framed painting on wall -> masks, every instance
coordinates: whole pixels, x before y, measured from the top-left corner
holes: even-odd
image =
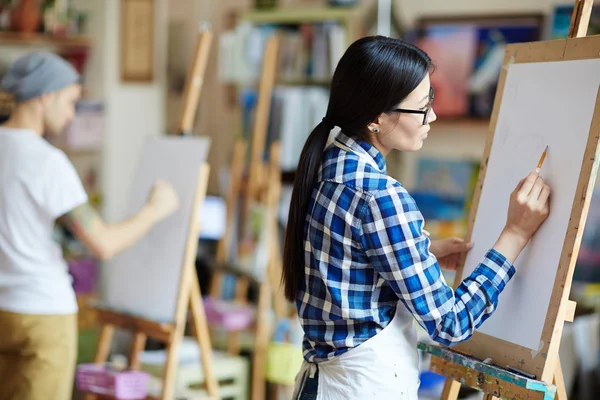
[[[154,25],[155,21],[154,8],[154,0],[121,0],[121,80],[124,82],[152,82],[154,78]]]
[[[542,38],[545,18],[541,13],[516,15],[492,15],[488,16],[424,18],[418,22],[417,29],[413,34],[412,40],[430,55],[435,65],[435,70],[431,77],[432,84],[436,91],[435,110],[440,117],[469,118],[490,118],[498,80],[504,56],[504,51],[507,44],[537,41]]]

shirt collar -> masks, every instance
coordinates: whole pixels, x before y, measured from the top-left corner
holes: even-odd
[[[380,172],[386,174],[386,162],[384,157],[377,148],[365,141],[360,139],[354,139],[346,135],[342,131],[337,135],[335,140],[349,148],[360,157],[364,159],[374,166],[377,166]]]

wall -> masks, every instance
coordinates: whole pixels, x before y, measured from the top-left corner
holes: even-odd
[[[102,191],[104,196],[103,210],[105,218],[110,222],[126,217],[126,203],[131,180],[135,172],[136,161],[144,138],[148,135],[158,135],[165,131],[165,112],[164,101],[165,95],[167,19],[167,0],[156,0],[155,25],[155,81],[147,84],[125,84],[120,81],[120,0],[73,0],[73,7],[89,12],[88,34],[92,36],[95,42],[93,53],[89,66],[88,75],[89,88],[92,96],[104,99],[106,106],[106,127],[103,157]]]

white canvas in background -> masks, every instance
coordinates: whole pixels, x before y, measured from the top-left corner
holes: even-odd
[[[135,177],[131,184],[127,207],[130,216],[142,208],[146,203],[149,191],[155,181],[161,179],[171,182],[179,197],[181,207],[173,214],[153,227],[146,236],[136,244],[113,259],[102,272],[103,276],[102,301],[112,309],[158,321],[170,322],[174,320],[176,304],[183,261],[197,184],[199,171],[207,158],[210,142],[208,138],[186,137],[161,137],[148,139],[144,146]]]
[[[535,169],[545,146],[550,146],[540,175],[552,188],[549,217],[515,262],[517,272],[500,297],[497,311],[478,329],[482,333],[535,350],[539,349],[541,337],[565,237],[600,83],[600,60],[514,64],[509,67],[493,142],[472,236],[474,247],[468,254],[462,279],[473,272],[487,250],[493,246],[505,224],[510,194],[522,178]]]

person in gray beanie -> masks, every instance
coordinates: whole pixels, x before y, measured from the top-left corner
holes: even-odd
[[[105,260],[134,244],[155,224],[173,213],[179,207],[177,194],[167,182],[157,182],[150,192],[147,203],[138,213],[117,224],[106,224],[91,206],[78,174],[66,155],[42,137],[46,135],[59,135],[74,117],[76,103],[81,95],[80,77],[73,67],[60,57],[48,52],[32,52],[15,61],[7,70],[1,81],[1,90],[13,95],[16,105],[9,119],[0,126],[0,258],[0,400],[71,400],[77,347],[77,303],[66,263],[58,244],[53,241],[53,229],[56,221],[70,229],[96,258]]]

